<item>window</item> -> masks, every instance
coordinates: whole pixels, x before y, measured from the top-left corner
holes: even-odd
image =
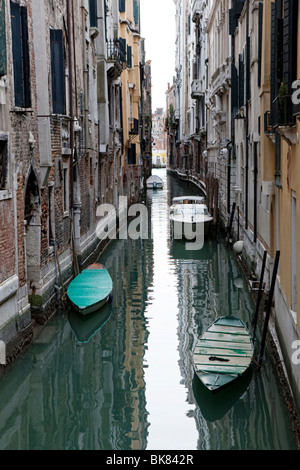
[[[52,182],[52,185],[48,187],[48,213],[49,233],[49,245],[52,240],[55,240],[55,230],[54,203],[54,185]]]
[[[17,3],[10,2],[11,12],[12,45],[13,58],[14,80],[15,104],[16,107],[25,108],[29,108],[31,104],[30,77],[30,67],[29,56],[28,37],[27,8],[21,6]]]
[[[69,214],[69,168],[66,163],[65,165],[64,163],[63,172],[63,208],[64,216],[68,216]]]
[[[50,37],[51,59],[52,92],[52,102],[53,114],[65,114],[65,85],[64,62],[63,37],[63,30],[58,30],[50,29]]]
[[[125,0],[119,0],[119,11],[121,12],[125,12]]]
[[[132,144],[131,142],[131,146],[128,149],[128,165],[136,165],[136,144]]]
[[[139,7],[138,2],[137,0],[133,0],[133,6],[134,20],[136,25],[139,25]]]
[[[6,45],[6,34],[5,13],[5,0],[0,0],[0,77],[6,75],[7,66]]]
[[[132,68],[132,48],[131,46],[127,46],[127,66],[128,68]]]
[[[5,190],[7,189],[8,169],[8,155],[7,144],[7,140],[0,140],[0,190]]]
[[[97,4],[97,0],[89,0],[89,5],[90,23],[90,27],[93,28],[97,28],[98,24],[98,19]]]

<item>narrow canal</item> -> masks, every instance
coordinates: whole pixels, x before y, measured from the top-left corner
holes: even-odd
[[[185,250],[185,244],[171,241],[168,209],[173,195],[183,195],[188,190],[173,177],[167,176],[164,170],[155,170],[166,182],[164,191],[148,192],[147,205],[150,211],[152,235],[148,240],[117,240],[112,242],[100,258],[110,271],[114,284],[113,303],[84,323],[75,315],[60,311],[25,353],[12,365],[7,368],[0,381],[0,450],[23,450],[160,450],[164,450],[296,449],[287,412],[273,366],[267,357],[260,372],[250,373],[226,394],[213,396],[205,392],[194,377],[191,353],[197,338],[217,316],[230,312],[239,316],[250,325],[254,306],[234,255],[222,243],[206,242],[204,248],[198,252]]]

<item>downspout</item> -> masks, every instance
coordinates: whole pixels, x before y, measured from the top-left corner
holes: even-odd
[[[246,97],[246,154],[245,177],[245,229],[248,230],[248,196],[249,184],[248,180],[249,166],[249,127],[248,104],[248,95]],[[249,66],[248,53],[249,51],[247,46],[249,33],[249,0],[247,0],[247,8],[246,31],[246,52],[247,50],[246,58],[247,62],[246,63],[246,88],[247,86],[247,80],[249,75],[248,64]],[[247,89],[245,94],[247,95]]]
[[[73,7],[73,0],[67,0],[67,17],[68,39],[69,48],[68,49],[69,73],[69,103],[70,125],[70,148],[71,152],[70,163],[70,187],[71,209],[71,235],[72,245],[71,247],[73,255],[73,266],[75,275],[79,275],[79,269],[77,257],[75,244],[74,227],[74,121],[73,98],[73,50],[72,46],[73,40],[72,34],[73,35],[71,24],[72,24],[71,19]]]
[[[90,148],[89,142],[88,121],[88,108],[87,101],[88,79],[87,59],[86,54],[86,41],[85,34],[83,34],[83,62],[84,84],[84,111],[83,109],[84,117],[84,122],[85,144],[85,148],[86,150]],[[84,6],[84,4],[82,4],[82,31],[85,32],[86,28],[86,10]]]
[[[258,160],[257,147],[258,145],[256,141],[254,144],[254,244],[257,240],[257,188],[258,170]]]
[[[69,72],[69,103],[70,125],[70,147],[71,151],[70,168],[70,174],[71,204],[71,208],[72,214],[71,221],[73,221],[74,196],[73,193],[73,169],[74,147],[74,123],[73,100],[73,66],[72,53],[73,55],[72,46],[72,37],[71,30],[72,32],[71,23],[71,9],[70,2],[73,0],[67,0],[67,18],[68,38],[68,42],[69,46],[68,50]]]

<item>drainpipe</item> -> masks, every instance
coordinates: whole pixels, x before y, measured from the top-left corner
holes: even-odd
[[[73,219],[73,201],[74,197],[73,192],[73,169],[74,147],[74,124],[73,101],[73,66],[72,53],[73,55],[72,46],[72,37],[71,30],[72,32],[71,23],[71,6],[70,4],[72,0],[67,0],[67,17],[68,39],[68,44],[69,46],[68,51],[69,73],[69,102],[70,124],[70,146],[71,150],[70,169],[71,208],[72,214],[72,221]]]
[[[257,187],[258,169],[258,163],[257,146],[257,142],[255,142],[254,145],[254,243],[256,242],[257,238]]]
[[[74,119],[73,96],[73,49],[72,45],[74,40],[72,28],[72,22],[73,0],[67,0],[66,8],[67,14],[68,42],[69,47],[68,50],[69,72],[69,100],[70,128],[70,148],[71,152],[70,163],[70,186],[71,208],[71,235],[72,242],[71,248],[73,255],[73,267],[75,275],[79,275],[79,268],[77,256],[76,251],[75,238],[74,215],[74,147]]]
[[[245,188],[245,229],[248,230],[248,190],[249,184],[248,180],[249,166],[249,127],[248,104],[248,96],[246,96],[246,160],[245,171],[246,175]],[[246,44],[248,43],[249,29],[249,0],[247,0],[247,8],[246,31]],[[249,51],[246,45],[247,56],[246,57],[247,62],[246,63],[246,88],[247,86],[247,78],[249,74],[248,65],[249,64],[248,55]],[[246,93],[247,95],[247,90]]]

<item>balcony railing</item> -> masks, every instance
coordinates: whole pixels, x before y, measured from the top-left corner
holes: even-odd
[[[192,81],[191,88],[191,96],[193,99],[197,99],[201,98],[204,94],[203,90],[202,92],[201,80],[197,79],[196,79]]]
[[[122,43],[119,39],[115,39],[113,40],[108,40],[107,43],[107,60],[117,62],[121,67],[125,62],[126,64],[126,51]]]
[[[273,123],[274,127],[283,126],[283,127],[290,126],[295,126],[295,118],[293,110],[294,105],[292,101],[292,95],[286,95],[284,96],[278,96],[273,102],[272,107],[272,111]]]
[[[139,120],[134,118],[129,118],[129,134],[131,135],[135,135],[135,136],[139,134]]]

